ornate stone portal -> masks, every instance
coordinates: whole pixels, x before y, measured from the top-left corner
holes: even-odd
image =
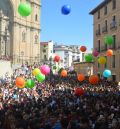
[[[40,31],[40,10],[41,6],[40,4],[40,0],[27,0],[31,5],[32,9],[32,13],[30,16],[26,17],[24,17],[20,16],[17,10],[20,3],[20,1],[27,1],[25,0],[1,0],[0,3],[0,56],[3,56],[10,57],[11,60],[13,64],[18,64],[26,62],[30,62],[31,63],[40,61],[40,41],[39,37]]]

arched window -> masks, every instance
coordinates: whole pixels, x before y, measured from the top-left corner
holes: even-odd
[[[38,21],[38,15],[36,13],[35,17],[35,21]]]
[[[38,42],[38,35],[35,35],[35,44],[39,43]]]
[[[26,34],[23,30],[22,35],[22,42],[26,42]]]

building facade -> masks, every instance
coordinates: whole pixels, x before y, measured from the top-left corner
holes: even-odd
[[[45,62],[49,61],[52,56],[53,58],[53,43],[54,45],[53,41],[50,41],[46,42],[41,42],[40,45],[40,56],[41,62]]]
[[[102,76],[102,71],[103,73],[104,69],[110,69],[112,73],[112,75],[110,79],[118,81],[120,81],[120,46],[120,0],[105,0],[94,9],[90,12],[94,17],[94,48],[98,50],[100,53],[100,55],[105,56],[107,60],[107,63],[104,65],[99,65],[96,57],[95,62],[94,68],[97,69],[97,73]],[[114,41],[112,45],[111,46],[107,46],[104,42],[104,37],[108,35],[112,35],[114,39]],[[109,48],[113,50],[113,56],[111,57],[106,57],[106,52]]]
[[[40,0],[1,0],[0,3],[0,56],[10,57],[12,63],[14,64],[26,62],[31,62],[29,63],[35,62],[40,60],[40,45],[39,41],[40,29],[40,11],[41,5]],[[22,17],[18,12],[18,7],[20,3],[20,2],[24,2],[25,1],[29,2],[32,8],[32,12],[30,16],[26,17]]]
[[[54,53],[59,55],[61,58],[61,66],[65,68],[67,68],[71,66],[72,66],[75,61],[80,62],[78,61],[82,62],[83,60],[83,55],[82,57],[83,53],[81,53],[79,49],[80,47],[81,46],[73,45],[68,46],[64,45],[55,45],[54,48]]]
[[[88,63],[90,62],[76,62],[78,63],[74,63],[74,69],[77,73],[78,74],[85,74],[83,75],[87,76],[93,75],[93,62]]]

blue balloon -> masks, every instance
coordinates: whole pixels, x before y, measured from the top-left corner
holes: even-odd
[[[71,7],[69,5],[66,5],[62,6],[61,10],[62,14],[67,15],[71,12]]]
[[[111,76],[111,71],[106,69],[105,71],[104,69],[103,76],[107,78]]]

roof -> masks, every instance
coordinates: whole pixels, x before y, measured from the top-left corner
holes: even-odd
[[[95,13],[100,9],[110,2],[112,0],[105,0],[101,3],[88,14],[94,15],[94,13]]]

